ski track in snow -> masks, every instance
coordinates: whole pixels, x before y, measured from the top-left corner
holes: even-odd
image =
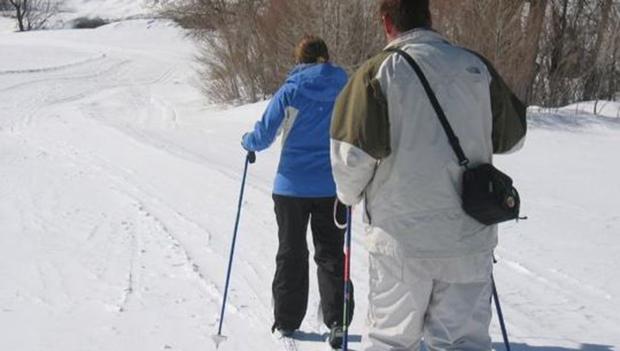
[[[56,71],[63,70],[70,68],[75,68],[75,67],[94,63],[105,58],[106,57],[105,53],[97,56],[65,64],[53,66],[37,68],[28,69],[10,70],[0,70],[0,75],[19,74],[28,74],[46,72]]]
[[[127,50],[103,32],[91,31],[85,40],[59,31],[48,45],[73,46],[84,50],[84,57],[51,67],[31,68],[25,61],[23,70],[0,71],[0,166],[7,171],[0,174],[0,225],[4,234],[0,236],[0,277],[11,284],[0,286],[0,328],[18,330],[0,339],[0,350],[214,350],[210,335],[216,332],[244,155],[238,144],[238,139],[260,115],[265,103],[226,111],[205,108],[191,82],[194,75],[190,68],[193,51],[185,38],[169,36],[174,27],[152,33],[153,41],[163,33],[167,41],[139,50]],[[511,335],[517,350],[611,350],[620,346],[618,288],[607,289],[551,259],[531,262],[530,250],[542,250],[530,234],[519,247],[504,245],[498,247],[497,283]],[[259,154],[259,163],[250,169],[223,332],[230,337],[219,350],[278,349],[283,344],[269,335],[272,318],[270,283],[274,268],[276,240],[271,198],[271,179],[278,155],[278,149]],[[311,300],[302,330],[313,335],[293,342],[298,350],[325,350],[325,346],[313,263],[311,266]],[[359,235],[354,240],[352,273],[356,288],[356,315],[351,331],[354,336],[362,334],[365,309],[367,263]],[[620,228],[620,217],[589,213],[585,204],[569,203],[551,195],[543,200],[531,198],[534,206],[554,208],[559,213],[584,213],[609,233]],[[143,43],[143,21],[121,27],[123,40]],[[513,244],[526,226],[506,226],[500,235]],[[495,341],[501,341],[496,320],[491,327]],[[25,47],[46,40],[28,36]],[[13,41],[14,34],[3,34],[0,43]],[[529,181],[525,183],[524,194],[535,194]],[[362,225],[357,221],[355,230],[362,233]],[[179,52],[188,52],[182,61]],[[530,179],[517,173],[518,179]]]

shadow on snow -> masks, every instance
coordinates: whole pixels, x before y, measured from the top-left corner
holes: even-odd
[[[583,344],[578,348],[572,348],[553,346],[531,346],[527,344],[521,343],[511,343],[510,345],[512,351],[611,351],[615,350],[614,346],[608,345],[587,344]],[[505,347],[503,343],[494,343],[493,346],[494,350],[500,351],[504,351]]]
[[[321,334],[313,332],[310,333],[301,331],[295,331],[293,338],[297,340],[304,341],[325,342],[328,337],[329,333],[323,333]],[[351,342],[361,342],[361,335],[349,335],[348,339],[350,343]]]
[[[571,348],[555,346],[533,346],[523,343],[510,343],[511,351],[614,351],[615,347],[610,345],[588,344],[583,344],[578,348]],[[310,332],[296,331],[294,335],[294,339],[302,341],[325,342],[328,336],[328,333],[318,334],[320,333]],[[493,345],[493,349],[497,351],[506,351],[504,343],[495,342]],[[360,343],[362,339],[362,335],[349,335],[349,341],[351,342]],[[423,345],[421,350],[424,351],[428,350]]]

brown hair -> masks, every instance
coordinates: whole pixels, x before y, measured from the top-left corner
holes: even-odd
[[[305,63],[323,63],[329,61],[329,54],[327,46],[325,42],[320,38],[316,36],[312,35],[306,34],[302,39],[295,49],[294,54],[295,59],[296,63],[300,64]]]
[[[429,4],[430,0],[381,0],[379,10],[381,16],[389,16],[392,20],[396,28],[401,32],[409,31],[415,28],[426,27],[430,27],[431,23],[431,17]]]

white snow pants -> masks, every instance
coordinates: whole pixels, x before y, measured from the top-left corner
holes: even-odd
[[[428,351],[458,350],[463,351],[491,351],[491,340],[489,334],[489,327],[491,318],[492,272],[492,252],[463,257],[434,259],[400,258],[371,253],[370,258],[368,329],[364,344],[366,351],[420,351],[422,337]]]

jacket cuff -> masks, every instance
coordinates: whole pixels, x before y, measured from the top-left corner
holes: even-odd
[[[252,133],[245,133],[242,137],[241,144],[243,148],[247,151],[257,151],[252,148],[252,142],[251,144]]]

